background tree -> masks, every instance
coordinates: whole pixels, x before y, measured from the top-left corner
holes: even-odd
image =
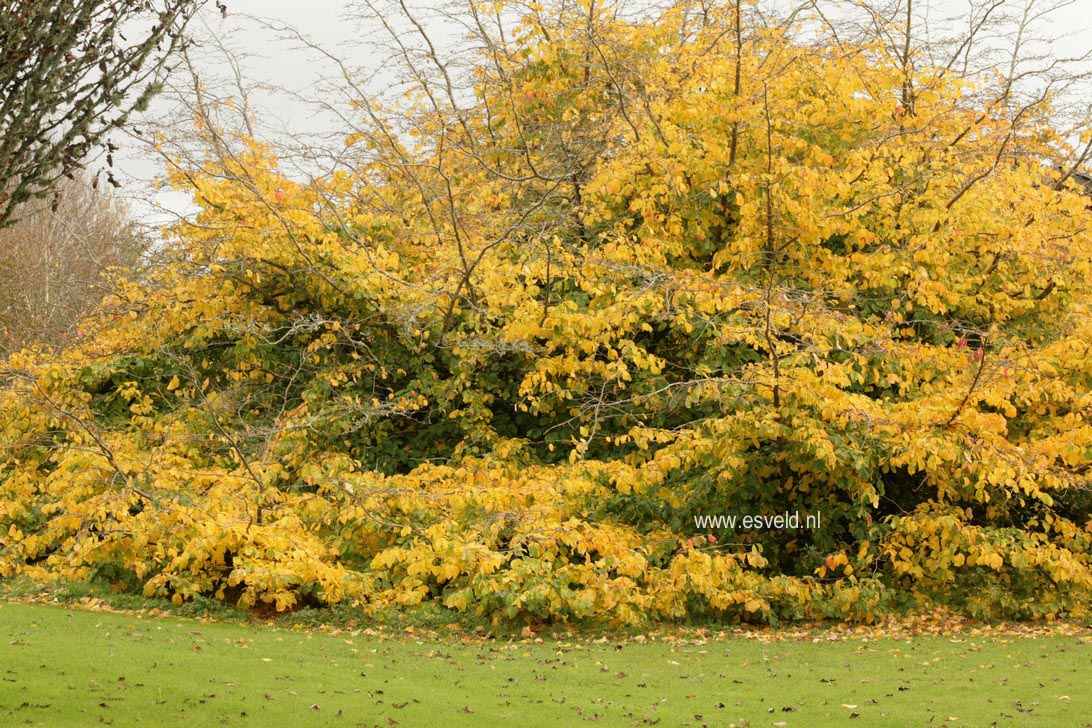
[[[76,333],[79,319],[103,298],[106,292],[106,271],[117,266],[132,271],[146,249],[146,238],[120,201],[104,190],[95,190],[85,175],[79,174],[72,180],[62,180],[58,190],[58,203],[53,210],[40,203],[18,213],[18,221],[0,230],[0,257],[5,263],[0,269],[0,356],[29,345],[40,344],[58,346],[70,341]]]
[[[51,3],[28,0],[3,0],[0,4],[0,227],[10,224],[17,208],[25,202],[51,194],[57,181],[80,166],[111,131],[125,125],[132,111],[143,109],[158,90],[171,53],[183,42],[182,31],[203,0],[141,0],[133,2],[108,2],[104,0],[59,0]],[[113,147],[107,142],[107,165],[112,165]]]

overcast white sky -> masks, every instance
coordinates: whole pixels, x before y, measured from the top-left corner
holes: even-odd
[[[261,17],[271,23],[289,25],[357,66],[374,68],[382,65],[383,58],[376,49],[360,42],[370,30],[346,18],[360,4],[349,0],[225,0],[229,10],[224,20],[210,1],[201,22],[213,33],[226,39],[227,46],[245,54],[241,61],[248,80],[296,92],[304,98],[315,98],[316,85],[332,70],[314,51],[299,49],[256,19]],[[1059,56],[1077,56],[1092,50],[1092,0],[1072,0],[1069,5],[1057,12],[1044,32],[1055,39],[1049,52]],[[267,128],[291,132],[340,132],[334,124],[303,103],[286,98],[284,94],[271,95],[258,92],[255,99]],[[127,144],[125,153],[118,155],[119,177],[127,181],[123,192],[134,200],[134,209],[142,217],[150,217],[149,206],[139,200],[147,198],[151,178],[161,171],[159,163],[140,153],[139,147]],[[968,5],[968,0],[932,0],[933,19],[959,15]],[[159,203],[178,212],[185,208],[186,195],[159,194]],[[422,8],[430,7],[430,0],[417,0],[411,5]],[[761,0],[767,6],[794,0]],[[212,72],[224,73],[223,63]]]

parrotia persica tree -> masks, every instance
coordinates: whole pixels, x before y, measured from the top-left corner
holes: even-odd
[[[14,222],[20,204],[56,193],[58,180],[73,173],[104,141],[108,133],[125,125],[132,110],[142,110],[159,88],[167,59],[182,40],[182,32],[193,13],[204,3],[200,0],[129,0],[121,2],[102,0],[0,0],[0,229]]]
[[[209,160],[179,176],[203,211],[176,231],[174,262],[145,283],[123,283],[87,328],[98,332],[55,362],[13,357],[0,401],[2,573],[106,579],[181,601],[200,595],[279,608],[352,599],[372,608],[428,602],[502,618],[638,621],[703,616],[749,620],[831,617],[868,620],[900,606],[943,603],[977,616],[1044,617],[1085,614],[1092,593],[1090,507],[1092,335],[1089,201],[1048,162],[1070,153],[1051,125],[1050,95],[1017,101],[1002,79],[977,78],[908,59],[900,43],[815,41],[817,19],[802,13],[786,25],[759,24],[752,5],[676,3],[660,11],[570,2],[465,6],[474,54],[460,66],[392,26],[408,76],[397,97],[362,97],[347,145],[360,161],[305,185],[279,173],[274,153],[253,138],[234,144],[208,123]],[[707,531],[695,518],[785,513],[822,514],[820,528]]]

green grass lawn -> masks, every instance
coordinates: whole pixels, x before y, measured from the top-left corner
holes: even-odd
[[[463,725],[568,726],[586,722],[612,726],[744,725],[757,726],[1084,726],[1092,724],[1092,646],[1086,637],[945,637],[763,642],[742,637],[674,644],[662,641],[508,641],[354,633],[335,634],[0,602],[0,725],[86,726],[100,723],[116,725],[427,726],[434,728]]]

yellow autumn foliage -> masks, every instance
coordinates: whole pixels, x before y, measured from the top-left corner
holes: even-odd
[[[904,604],[943,602],[975,615],[1038,618],[1087,614],[1092,588],[1092,318],[1092,219],[1087,198],[1047,163],[1067,142],[1053,132],[1048,98],[1009,114],[984,81],[905,64],[881,43],[830,47],[806,40],[807,17],[780,29],[755,25],[733,2],[705,4],[700,23],[686,1],[661,10],[629,15],[599,4],[469,6],[477,42],[461,93],[426,75],[409,96],[361,100],[361,120],[345,142],[363,161],[304,184],[281,172],[272,149],[250,138],[225,155],[220,130],[209,127],[210,157],[174,180],[202,207],[198,217],[172,230],[173,261],[142,281],[119,281],[84,342],[52,359],[27,351],[10,358],[0,391],[0,575],[106,579],[180,601],[200,595],[279,610],[351,599],[368,609],[435,603],[500,619],[630,622],[701,617],[767,621],[825,616],[869,621]],[[772,518],[784,512],[822,516],[815,528],[709,528],[707,516]],[[510,32],[490,35],[487,16]]]

